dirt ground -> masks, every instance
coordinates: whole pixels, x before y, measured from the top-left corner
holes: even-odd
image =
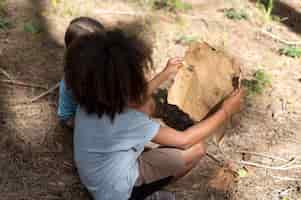
[[[4,6],[5,13],[1,15],[12,24],[10,28],[0,28],[0,69],[4,69],[9,74],[11,79],[50,88],[56,84],[63,76],[63,58],[64,52],[63,37],[66,27],[72,18],[84,15],[97,18],[108,26],[114,25],[135,19],[143,20],[152,29],[151,33],[154,40],[154,59],[157,72],[161,70],[169,57],[182,55],[187,47],[178,40],[182,38],[193,37],[207,42],[215,47],[223,50],[241,62],[244,76],[249,78],[256,69],[264,69],[271,77],[271,86],[267,88],[263,94],[248,99],[244,111],[238,116],[234,117],[222,144],[218,146],[208,140],[208,153],[218,160],[218,162],[207,155],[190,174],[166,189],[176,192],[178,199],[195,200],[217,200],[221,199],[238,200],[301,200],[301,75],[300,60],[278,55],[278,49],[284,46],[282,42],[264,33],[265,30],[284,40],[291,41],[301,41],[301,4],[299,0],[286,0],[276,1],[275,14],[282,18],[289,17],[283,21],[266,21],[253,2],[245,0],[186,0],[192,5],[192,9],[176,14],[164,11],[154,11],[150,9],[147,0],[136,1],[106,0],[99,1],[69,0],[7,0]],[[24,104],[46,90],[35,87],[25,87],[4,82],[10,78],[0,73],[0,200],[7,200],[77,200],[91,199],[80,182],[72,159],[72,132],[59,126],[56,115],[57,103],[57,90],[33,103]],[[231,7],[244,10],[248,15],[248,20],[234,21],[226,18],[221,10]],[[36,34],[24,30],[24,25],[32,21],[38,22],[44,31]],[[247,174],[238,176],[232,171],[243,172]],[[263,166],[253,167],[252,163],[263,163]]]

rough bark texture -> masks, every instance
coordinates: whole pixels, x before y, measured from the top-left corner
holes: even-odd
[[[223,52],[215,49],[208,44],[203,42],[204,43],[195,43],[191,44],[186,53],[185,58],[185,67],[182,68],[177,75],[174,83],[171,87],[168,93],[168,103],[175,105],[188,114],[194,121],[198,121],[202,120],[212,113],[212,110],[215,110],[225,97],[231,93],[238,84],[237,83],[240,71],[239,67],[235,64],[234,59],[228,56]],[[221,137],[225,126],[223,125],[218,132],[220,132],[217,137]]]

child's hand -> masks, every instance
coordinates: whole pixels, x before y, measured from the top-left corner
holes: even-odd
[[[174,57],[169,59],[165,68],[164,71],[165,72],[169,75],[175,75],[178,71],[183,65],[183,58],[179,57]]]
[[[229,117],[234,114],[237,113],[241,110],[243,102],[243,99],[245,95],[245,91],[242,89],[237,89],[224,101],[221,109],[223,109],[226,113],[228,117]]]

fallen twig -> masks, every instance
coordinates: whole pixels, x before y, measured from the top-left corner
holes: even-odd
[[[32,103],[47,95],[51,93],[57,89],[59,88],[60,82],[59,82],[54,85],[54,86],[50,88],[46,91],[35,97],[28,101],[30,102],[27,103]]]
[[[277,36],[270,32],[263,29],[260,30],[261,33],[270,37],[278,41],[287,45],[301,45],[301,41],[288,41],[283,39],[278,36]]]
[[[218,164],[219,167],[227,169],[232,175],[236,177],[237,176],[238,176],[237,172],[232,169],[227,165],[226,165],[221,161],[216,158],[214,158],[216,157],[210,154],[211,153],[206,153],[206,156]]]
[[[275,176],[271,175],[271,177],[277,179],[287,181],[301,181],[301,178],[295,178],[289,177]]]
[[[248,154],[257,156],[262,157],[269,158],[274,160],[278,160],[286,162],[289,162],[290,160],[275,156],[268,155],[261,153],[254,152],[244,151],[236,151],[236,153]]]
[[[297,158],[292,158],[289,162],[281,166],[284,168],[290,168],[288,167],[293,166],[293,164],[295,164],[297,160]]]
[[[12,80],[12,78],[8,72],[2,68],[0,68],[0,71],[7,79]]]
[[[207,158],[208,157],[215,162],[221,167],[225,166],[224,165],[221,161],[216,158],[214,158],[216,157],[208,153],[206,153]]]
[[[272,166],[259,163],[252,162],[246,161],[238,161],[232,160],[235,162],[240,164],[247,165],[260,168],[275,170],[287,170],[301,168],[301,165],[292,165],[291,163],[295,162],[295,159],[294,159],[288,163],[284,164],[285,165],[276,166]]]
[[[44,86],[36,84],[26,83],[21,81],[11,80],[0,80],[0,82],[9,84],[22,86],[27,87],[37,88],[41,89],[45,89],[47,90],[48,88]]]

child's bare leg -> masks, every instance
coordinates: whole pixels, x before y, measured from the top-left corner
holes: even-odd
[[[179,178],[187,174],[192,168],[196,166],[199,161],[205,154],[205,148],[204,144],[200,143],[192,146],[186,150],[176,149],[178,148],[169,147],[155,148],[148,151],[143,152],[140,156],[138,161],[139,163],[139,177],[136,184],[138,186],[144,184],[148,184],[152,182],[157,181],[169,177],[174,177],[173,181],[175,181]]]

